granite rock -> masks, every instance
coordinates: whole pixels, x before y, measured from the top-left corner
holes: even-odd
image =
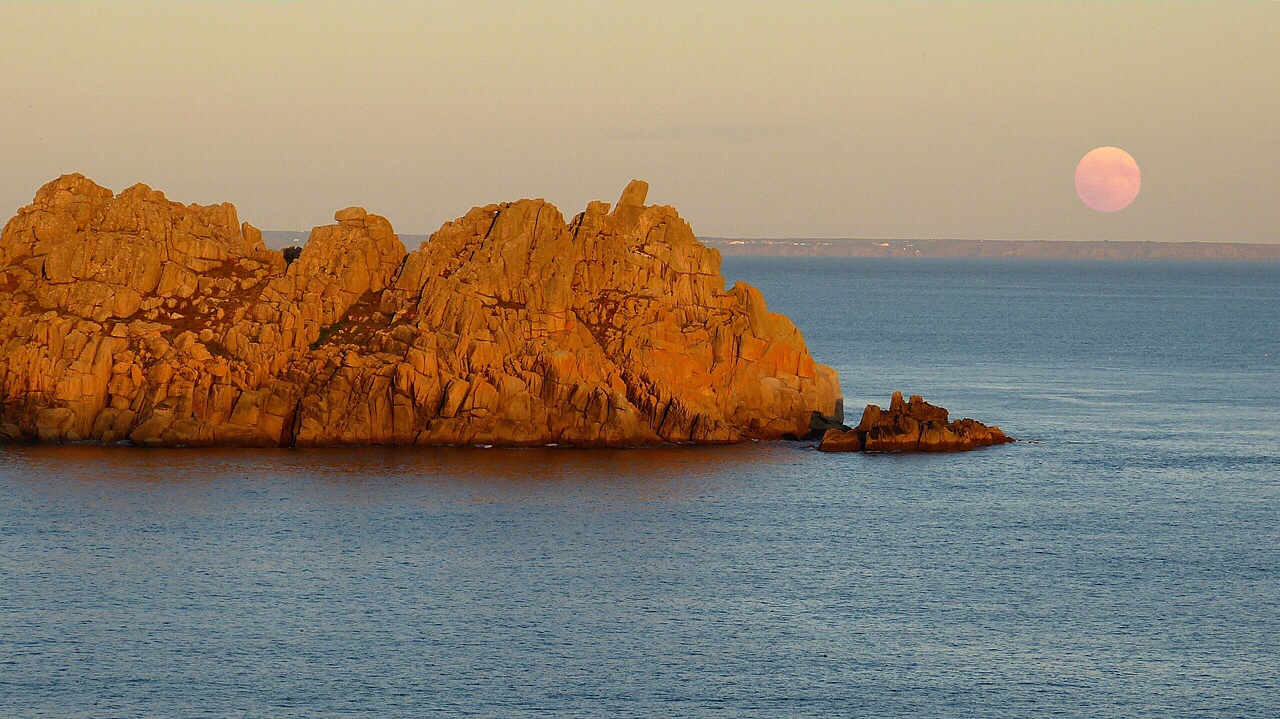
[[[887,411],[875,404],[867,405],[858,426],[851,428],[831,428],[824,433],[818,448],[828,452],[864,451],[871,452],[907,451],[934,452],[968,451],[977,448],[1015,441],[1002,432],[999,427],[988,426],[969,418],[951,422],[946,409],[925,402],[921,396],[915,395],[904,401],[901,392],[894,392]]]
[[[814,362],[798,329],[784,316],[769,312],[760,291],[741,283],[725,291],[718,252],[702,245],[671,207],[646,205],[647,183],[632,181],[614,209],[598,201],[570,221],[543,199],[481,206],[446,224],[421,246],[408,252],[386,219],[356,206],[335,212],[335,224],[316,228],[294,261],[264,247],[259,230],[240,222],[233,205],[182,205],[141,184],[116,194],[77,174],[50,182],[6,225],[0,238],[0,442],[127,442],[150,446],[314,446],[375,444],[638,445],[666,442],[730,442],[805,434],[818,418],[842,422],[839,381],[834,370]]]

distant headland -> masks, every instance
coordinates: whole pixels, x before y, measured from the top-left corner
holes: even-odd
[[[230,203],[186,206],[140,183],[117,194],[80,175],[65,175],[45,185],[4,227],[0,240],[0,442],[124,442],[148,446],[313,446],[388,444],[621,446],[676,442],[717,443],[807,435],[843,421],[839,377],[811,357],[799,330],[784,316],[767,311],[762,293],[742,282],[725,291],[718,252],[701,244],[673,208],[646,204],[647,183],[632,181],[615,206],[595,201],[569,222],[544,200],[522,200],[473,208],[409,252],[386,219],[353,206],[335,212],[335,224],[316,227],[299,253],[272,250]]]
[[[1110,260],[1258,261],[1280,262],[1280,244],[1128,241],[1009,240],[926,239],[922,240],[844,239],[799,238],[793,239],[745,239],[702,237],[702,242],[728,256],[781,256],[919,258],[1020,258],[1043,259]]]

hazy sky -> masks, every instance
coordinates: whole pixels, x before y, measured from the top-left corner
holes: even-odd
[[[30,200],[38,186],[64,172],[79,171],[115,190],[143,181],[182,202],[234,202],[243,218],[264,229],[301,229],[331,221],[333,210],[356,203],[389,217],[400,233],[428,233],[476,204],[544,196],[571,217],[591,199],[613,200],[633,176],[651,182],[650,201],[674,205],[702,236],[915,237],[1280,241],[1280,1],[1245,4],[867,4],[847,2],[563,2],[355,3],[281,2],[22,3],[0,2],[0,222]],[[1129,209],[1110,215],[1088,210],[1076,196],[1072,179],[1080,156],[1100,145],[1120,146],[1142,167],[1142,191]]]

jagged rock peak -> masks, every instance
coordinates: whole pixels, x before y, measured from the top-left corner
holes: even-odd
[[[644,207],[645,202],[649,188],[648,183],[642,180],[634,179],[627,185],[619,199],[617,204],[620,208],[624,206],[631,207]]]

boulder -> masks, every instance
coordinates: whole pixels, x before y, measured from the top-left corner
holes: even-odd
[[[860,452],[864,449],[862,438],[859,433],[837,428],[827,429],[822,436],[819,449],[826,452]]]

